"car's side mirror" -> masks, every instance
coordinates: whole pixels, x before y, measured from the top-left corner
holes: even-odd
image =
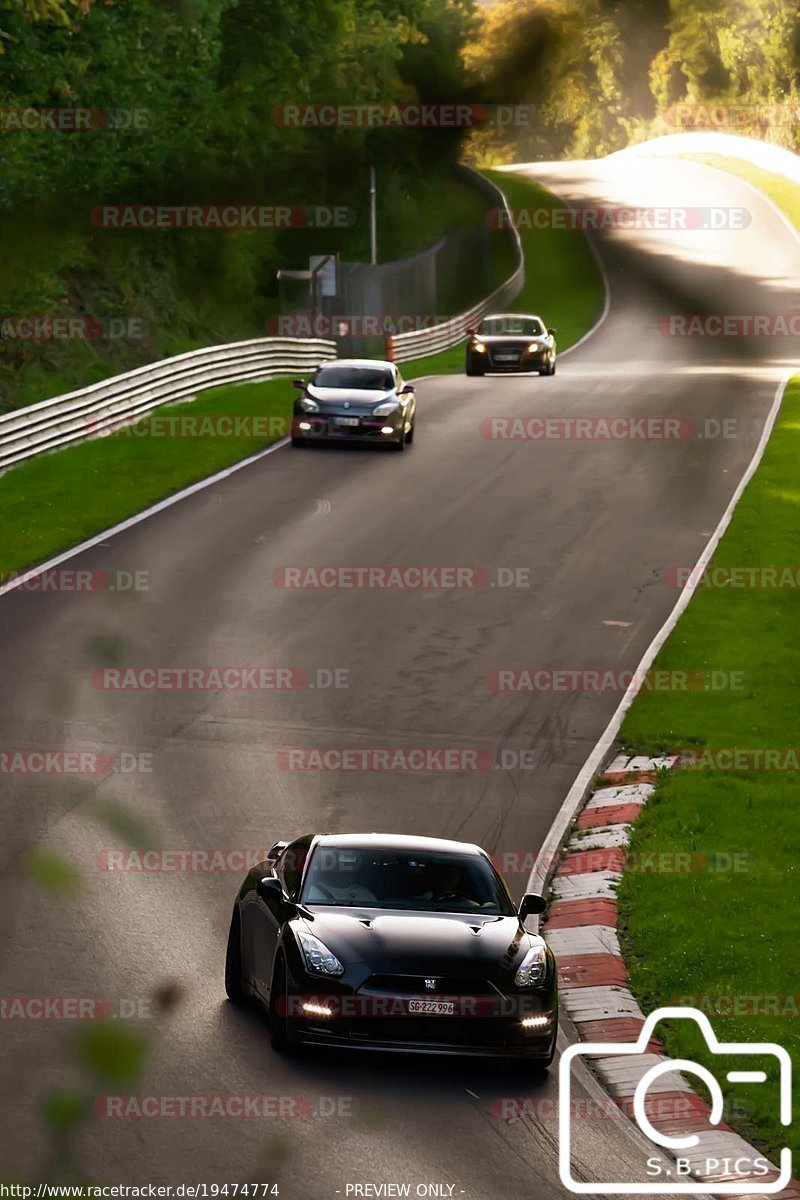
[[[291,382],[293,386],[300,389],[304,389],[306,385],[304,381],[300,379],[296,379]]]
[[[413,384],[407,384],[402,387],[400,395],[414,394],[415,388]]]
[[[278,860],[289,843],[285,840],[275,842],[267,854],[267,861],[273,864]]]
[[[526,893],[522,898],[518,911],[520,920],[525,920],[528,916],[537,915],[541,915],[547,910],[547,902],[543,896],[533,893]]]
[[[547,327],[547,330],[548,334],[555,335],[557,332],[557,328],[553,327]]]
[[[275,876],[267,876],[262,878],[257,882],[256,889],[258,896],[264,901],[268,903],[284,902],[283,890],[280,882]]]

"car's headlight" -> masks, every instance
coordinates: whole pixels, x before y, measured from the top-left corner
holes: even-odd
[[[472,343],[472,349],[477,352],[482,353],[486,352],[486,348],[485,344],[477,340]]]
[[[531,342],[527,348],[529,353],[541,351],[545,348],[543,344],[538,342]]]
[[[529,949],[515,975],[515,983],[517,987],[522,988],[536,987],[544,982],[547,972],[547,952],[545,946],[539,945]]]
[[[374,408],[373,414],[377,416],[387,416],[396,412],[401,408],[398,400],[390,400],[381,403]]]
[[[326,947],[322,941],[313,935],[303,930],[297,930],[296,934],[307,969],[311,972],[331,976],[339,976],[343,974],[345,968],[335,955]]]
[[[312,413],[317,413],[320,411],[319,406],[314,400],[304,396],[299,401],[300,408],[305,412]]]

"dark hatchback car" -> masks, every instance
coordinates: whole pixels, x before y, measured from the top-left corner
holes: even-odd
[[[342,359],[321,364],[309,382],[294,380],[299,393],[294,405],[291,442],[294,447],[321,441],[336,442],[351,441],[383,443],[400,452],[414,441],[416,404],[413,384],[405,384],[397,364],[386,360]]]
[[[466,347],[466,375],[483,375],[488,372],[537,372],[541,375],[554,375],[556,371],[557,348],[554,327],[547,328],[538,316],[527,314],[494,314],[484,317],[476,331],[472,333]]]
[[[558,1024],[556,964],[543,938],[525,931],[525,917],[545,911],[544,898],[530,893],[517,908],[487,854],[476,845],[432,838],[369,834],[365,835],[308,835],[291,843],[277,842],[266,861],[249,872],[235,900],[228,942],[225,973],[226,992],[234,1003],[254,996],[268,1011],[273,1048],[282,1051],[297,1045],[526,1059],[545,1069],[553,1059]]]

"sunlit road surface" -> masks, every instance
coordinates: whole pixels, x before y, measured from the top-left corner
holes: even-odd
[[[611,284],[611,312],[594,337],[560,362],[557,377],[443,378],[420,383],[417,442],[405,455],[285,449],[81,556],[69,566],[148,572],[149,589],[135,594],[10,594],[2,598],[2,747],[152,754],[152,769],[85,782],[17,775],[3,777],[3,997],[103,997],[136,1005],[169,979],[183,985],[183,1001],[168,1018],[140,1022],[155,1029],[156,1049],[140,1083],[101,1091],[142,1097],[275,1096],[299,1116],[256,1118],[97,1117],[80,1140],[85,1176],[111,1183],[279,1182],[282,1197],[328,1200],[359,1184],[444,1184],[471,1200],[559,1196],[554,1071],[546,1083],[478,1061],[330,1057],[286,1062],[270,1052],[264,1021],[226,1005],[222,981],[224,945],[238,871],[109,872],[104,852],[122,845],[95,816],[97,804],[116,801],[145,826],[156,849],[250,849],[309,830],[392,830],[473,840],[496,855],[517,895],[560,802],[619,700],[619,692],[493,692],[489,676],[498,669],[632,669],[676,600],[669,568],[694,564],[752,456],[779,379],[799,349],[791,337],[666,337],[658,319],[692,311],[771,314],[796,310],[800,249],[774,211],[738,181],[689,162],[619,160],[530,169],[564,195],[589,204],[738,205],[753,215],[747,229],[698,233],[621,232],[598,239]],[[7,1019],[2,1022],[4,1168],[41,1178],[45,1145],[37,1104],[52,1088],[78,1081],[67,1047],[75,1022]],[[96,687],[90,672],[103,663],[131,666],[270,666],[346,672],[348,687],[278,691],[111,691]],[[474,566],[484,587],[411,590],[290,590],[275,583],[292,565]],[[428,772],[289,770],[280,750],[386,748],[456,750],[479,769]],[[511,418],[668,419],[696,432],[676,438],[484,437],[489,417]],[[609,1120],[576,1119],[577,1170],[585,1177],[643,1179],[642,1155]],[[81,866],[85,888],[78,899],[56,897],[21,879],[23,855],[41,842]],[[512,1121],[514,1097],[546,1102]]]

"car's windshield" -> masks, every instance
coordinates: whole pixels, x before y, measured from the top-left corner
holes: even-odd
[[[317,847],[310,861],[301,899],[301,903],[328,906],[366,906],[393,910],[471,912],[499,915],[513,915],[515,910],[505,890],[488,862],[479,855],[465,855],[406,850],[322,846]]]
[[[317,387],[359,389],[384,391],[393,387],[394,382],[391,370],[383,367],[362,367],[330,365],[322,367],[317,371],[311,382]]]
[[[546,331],[541,321],[534,317],[510,316],[486,318],[480,324],[478,332],[487,335],[507,335],[540,336]]]

